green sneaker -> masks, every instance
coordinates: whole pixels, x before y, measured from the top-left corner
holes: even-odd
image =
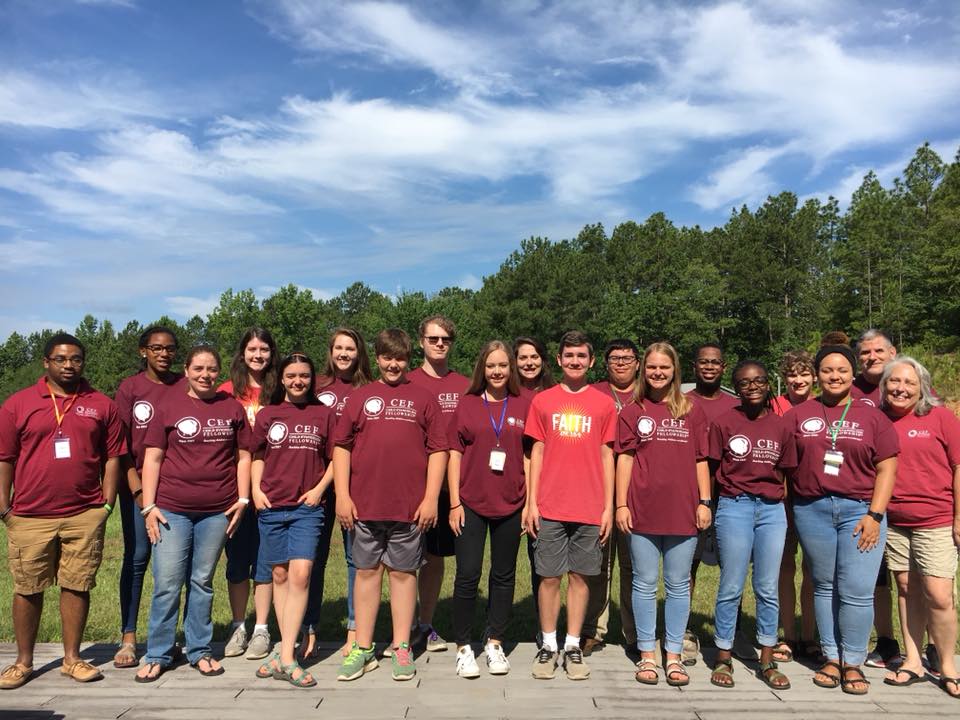
[[[337,681],[351,681],[361,677],[364,673],[369,672],[379,667],[373,648],[365,649],[360,648],[355,641],[351,647],[349,654],[344,658],[337,676]]]
[[[411,680],[416,674],[416,668],[414,663],[412,651],[407,643],[401,643],[399,647],[395,648],[392,657],[392,678],[396,681],[404,681]]]

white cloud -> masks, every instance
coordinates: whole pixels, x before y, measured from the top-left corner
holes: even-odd
[[[736,151],[728,162],[718,169],[710,173],[706,181],[695,185],[691,189],[691,198],[701,207],[711,211],[745,202],[754,203],[760,201],[775,190],[776,185],[769,173],[764,171],[770,164],[791,150],[791,146],[787,145],[779,148],[754,147],[741,151]]]
[[[0,242],[0,266],[7,270],[19,270],[29,267],[46,267],[63,265],[60,247],[56,244],[48,241],[27,239],[22,237],[15,237],[9,241]]]
[[[467,290],[479,290],[482,286],[483,282],[482,278],[472,273],[466,273],[458,280],[453,284],[457,287]]]
[[[209,314],[216,308],[219,303],[221,293],[218,292],[206,297],[180,296],[170,296],[163,298],[169,311],[176,316],[188,319],[196,315],[203,317]]]

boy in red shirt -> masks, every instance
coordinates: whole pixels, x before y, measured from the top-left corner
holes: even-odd
[[[389,572],[393,632],[392,675],[395,680],[411,680],[416,673],[409,641],[417,594],[416,572],[424,564],[424,533],[437,523],[437,501],[447,462],[445,426],[436,398],[428,391],[409,382],[405,375],[413,347],[408,334],[396,328],[380,331],[374,343],[380,379],[354,391],[335,429],[333,463],[337,502],[336,513],[343,527],[354,531],[353,558],[357,571],[354,592],[357,639],[341,666],[337,680],[352,680],[379,666],[373,651],[373,632],[380,601],[384,568]]]
[[[554,678],[559,648],[556,629],[560,606],[560,579],[568,574],[567,607],[567,634],[564,645],[564,668],[570,680],[588,679],[590,672],[582,657],[579,638],[590,593],[585,578],[601,572],[601,545],[608,540],[612,525],[614,476],[613,442],[615,437],[617,410],[612,399],[588,385],[586,375],[595,360],[592,345],[581,331],[568,331],[561,339],[557,360],[564,374],[559,384],[534,396],[524,432],[534,440],[530,464],[530,490],[523,520],[524,529],[535,538],[534,562],[537,574],[542,578],[538,599],[543,643],[533,663],[533,676],[538,679]]]

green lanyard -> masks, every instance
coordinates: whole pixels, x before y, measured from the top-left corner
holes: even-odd
[[[836,450],[836,442],[840,426],[842,426],[842,424],[852,403],[852,398],[848,398],[847,403],[841,416],[838,425],[835,427],[832,426],[826,416],[825,407],[824,410],[824,418],[827,423],[831,437],[831,450]]]

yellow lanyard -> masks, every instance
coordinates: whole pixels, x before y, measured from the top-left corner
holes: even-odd
[[[78,393],[74,393],[65,403],[62,414],[61,412],[53,390],[48,381],[46,385],[50,394],[53,404],[57,426],[58,434],[60,434],[61,425],[67,413],[72,406],[78,395]]]

